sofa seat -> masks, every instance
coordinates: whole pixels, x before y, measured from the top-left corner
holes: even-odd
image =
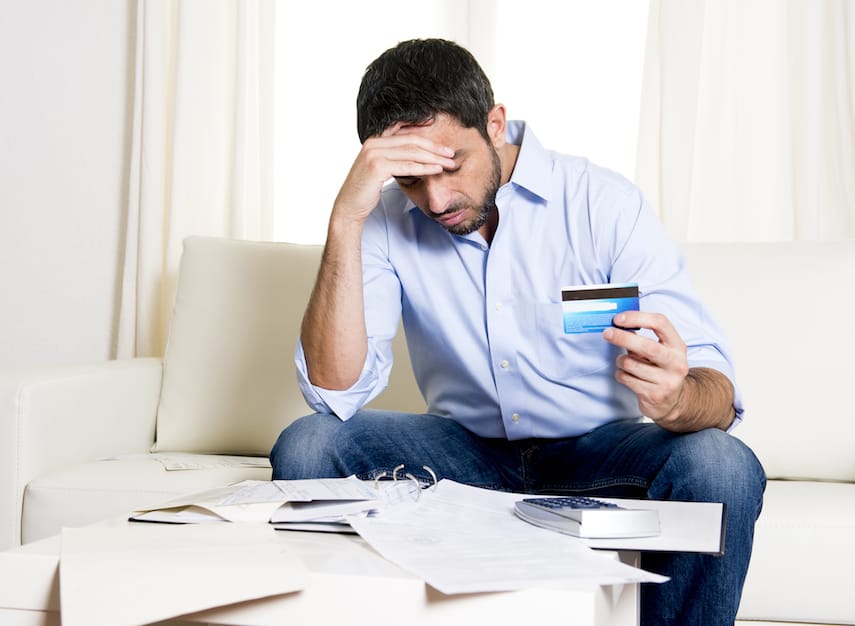
[[[855,624],[852,594],[852,580],[853,538],[855,534],[855,484],[849,483],[784,480],[770,480],[767,486],[762,513],[756,525],[754,548],[739,613],[741,619],[764,619],[771,615],[794,622],[815,622],[839,624]],[[808,588],[822,592],[807,591],[805,580],[811,581]]]
[[[155,506],[181,495],[219,487],[248,479],[271,480],[271,470],[266,459],[254,457],[229,457],[213,455],[181,455],[181,459],[200,465],[199,469],[167,469],[163,462],[176,456],[156,453],[125,456],[76,464],[43,474],[28,484],[24,496],[22,538],[25,543],[53,535],[61,531],[56,521],[61,520],[64,526],[80,526],[147,506]],[[246,460],[246,465],[227,466],[225,460],[236,462],[240,459]]]

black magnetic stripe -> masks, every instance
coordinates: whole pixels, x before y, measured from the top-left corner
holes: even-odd
[[[630,297],[634,298],[638,298],[638,288],[633,286],[624,287],[570,290],[562,290],[562,301],[601,299],[626,298]]]

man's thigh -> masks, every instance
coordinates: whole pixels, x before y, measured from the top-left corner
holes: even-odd
[[[605,425],[577,438],[538,443],[524,453],[526,491],[537,493],[584,493],[603,496],[731,502],[746,500],[754,501],[758,486],[763,483],[762,469],[751,451],[743,442],[718,429],[710,429],[689,433],[670,432],[652,423],[633,420],[619,420]]]
[[[408,472],[422,481],[431,481],[433,476],[425,467],[429,467],[437,479],[447,478],[458,482],[494,489],[506,489],[506,471],[503,467],[509,463],[503,458],[503,448],[508,448],[508,442],[480,438],[450,419],[429,415],[363,410],[343,422],[333,415],[315,414],[299,419],[283,431],[270,455],[275,479],[328,477],[356,475],[364,479],[373,479],[384,472],[390,475],[400,466],[399,477]]]
[[[645,497],[650,486],[668,458],[674,445],[682,435],[669,432],[656,425],[632,419],[611,422],[578,437],[549,441],[540,440],[523,452],[526,471],[526,491],[536,493],[585,493],[596,495],[618,497]]]

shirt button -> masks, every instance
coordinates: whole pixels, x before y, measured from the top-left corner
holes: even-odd
[[[497,311],[501,311],[503,307],[503,306],[501,302],[499,302],[495,304],[495,310]]]
[[[509,366],[509,362],[506,360],[502,360],[499,365],[503,369],[507,369]]]
[[[520,415],[516,413],[514,413],[511,417],[512,421],[515,423],[517,423],[520,419]]]

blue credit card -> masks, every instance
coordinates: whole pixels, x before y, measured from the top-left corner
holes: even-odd
[[[588,285],[562,287],[562,305],[564,330],[565,334],[600,332],[613,325],[613,317],[620,312],[631,310],[639,310],[639,294],[638,285],[633,283],[618,284]]]

